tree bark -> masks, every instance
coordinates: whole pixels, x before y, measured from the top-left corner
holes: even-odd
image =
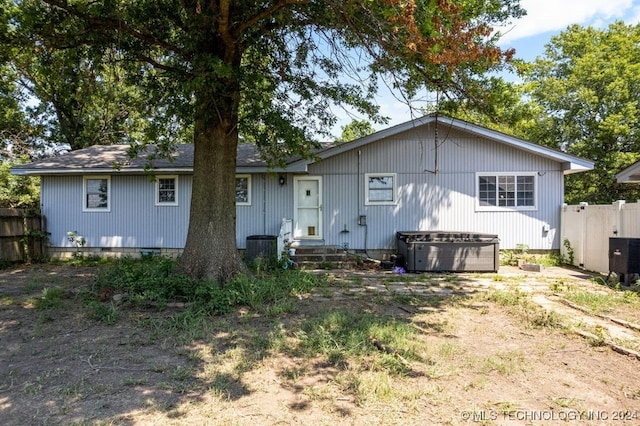
[[[237,249],[236,232],[235,179],[238,136],[237,127],[238,116],[235,96],[226,99],[210,91],[206,91],[196,94],[196,116],[194,134],[194,168],[189,227],[184,251],[179,264],[180,271],[194,278],[207,278],[223,284],[238,273],[246,271],[246,267]]]

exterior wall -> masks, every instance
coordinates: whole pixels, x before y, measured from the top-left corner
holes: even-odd
[[[47,229],[50,234],[50,247],[74,247],[67,239],[67,232],[75,231],[87,240],[85,252],[94,254],[91,248],[158,248],[165,252],[169,249],[182,249],[185,243],[188,227],[192,179],[191,175],[179,175],[178,180],[178,206],[155,206],[155,183],[145,176],[111,175],[111,207],[109,212],[84,212],[82,208],[83,198],[83,176],[46,176],[42,178],[41,202],[42,212],[46,219]],[[251,178],[251,206],[237,206],[237,242],[239,248],[245,248],[247,235],[278,235],[281,218],[292,216],[292,180],[289,176],[285,185],[278,185],[278,175],[256,175]],[[115,250],[112,252],[131,254],[125,250]],[[49,253],[59,253],[55,249]]]
[[[182,248],[185,244],[192,180],[190,176],[178,176],[178,206],[155,206],[155,184],[146,176],[113,175],[111,179],[110,212],[83,212],[83,176],[47,176],[42,178],[41,203],[42,212],[46,219],[48,232],[50,232],[50,245],[54,247],[70,247],[74,246],[67,240],[67,232],[75,231],[86,239],[86,247],[137,248]]]
[[[246,249],[246,237],[253,235],[278,235],[282,218],[293,218],[293,179],[291,175],[286,175],[286,182],[283,186],[278,183],[279,175],[268,174],[264,175],[252,175],[251,183],[252,189],[252,201],[250,206],[237,206],[236,227],[237,248]]]
[[[532,250],[559,249],[560,206],[563,200],[563,173],[559,163],[495,142],[440,128],[436,163],[433,126],[414,130],[384,141],[376,142],[310,166],[308,174],[324,176],[324,233],[326,244],[342,246],[346,244],[350,249],[395,249],[395,232],[400,231],[427,230],[444,230],[498,234],[502,249],[513,249],[519,244],[526,244]],[[535,172],[537,176],[537,211],[476,211],[476,174],[478,172]],[[399,196],[399,204],[390,206],[368,206],[364,204],[365,186],[365,173],[384,173],[397,172]],[[358,215],[367,215],[367,227],[358,225]],[[543,226],[548,226],[549,232],[543,232]]]
[[[440,126],[437,151],[435,147],[434,125],[430,124],[383,141],[375,142],[309,166],[308,175],[322,176],[323,243],[355,250],[394,250],[396,231],[441,230],[498,234],[501,248],[509,249],[525,243],[531,250],[559,249],[560,207],[563,201],[563,174],[560,164],[506,145],[466,134]],[[42,211],[46,219],[52,248],[74,248],[67,238],[67,231],[76,231],[87,240],[86,248],[152,248],[166,251],[184,248],[187,232],[192,179],[190,175],[180,175],[178,181],[178,206],[155,206],[155,184],[146,176],[133,176],[114,174],[111,179],[111,212],[82,212],[83,176],[45,176],[42,180]],[[252,235],[278,235],[282,218],[293,218],[293,175],[287,173],[285,185],[280,185],[277,174],[251,176],[251,205],[237,207],[237,244],[240,249],[246,248],[246,237]],[[536,172],[537,209],[533,211],[476,211],[476,174],[480,172]],[[365,205],[365,173],[397,173],[399,201],[396,205],[375,206]],[[359,215],[366,215],[367,226],[359,226]]]

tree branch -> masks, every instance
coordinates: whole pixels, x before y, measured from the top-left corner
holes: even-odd
[[[80,11],[76,8],[68,5],[66,1],[50,0],[43,0],[43,2],[49,5],[63,10],[73,16],[80,18],[96,27],[112,29],[117,31],[121,31],[140,41],[178,53],[183,53],[183,49],[177,46],[160,39],[147,32],[144,33],[136,30],[119,19],[103,18],[99,18]]]
[[[179,68],[166,65],[159,62],[148,56],[142,55],[137,55],[137,58],[141,61],[145,62],[157,69],[158,69],[175,73],[179,73],[185,75],[189,75],[191,74]]]
[[[237,34],[240,35],[244,33],[248,29],[253,27],[256,23],[260,21],[291,5],[295,5],[308,4],[310,0],[281,0],[274,3],[274,4],[258,13],[252,17],[246,20],[243,24],[238,27]],[[224,2],[229,0],[223,0]]]

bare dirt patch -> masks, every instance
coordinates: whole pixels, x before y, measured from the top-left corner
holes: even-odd
[[[508,268],[497,274],[472,274],[399,277],[381,273],[351,274],[333,273],[333,285],[296,299],[296,311],[271,316],[241,308],[231,314],[209,318],[189,333],[178,322],[190,320],[175,310],[123,310],[112,326],[92,319],[83,303],[82,293],[92,282],[95,267],[39,265],[0,270],[0,415],[3,425],[43,424],[186,425],[341,424],[636,424],[640,424],[640,361],[575,335],[570,329],[586,314],[575,311],[563,313],[565,327],[534,327],[510,307],[482,296],[489,288],[518,286],[533,295],[553,296],[552,287],[560,281],[596,291],[612,291],[598,287],[584,275],[558,269],[532,275]],[[412,326],[415,357],[403,360],[410,368],[397,374],[380,374],[386,368],[364,358],[357,366],[347,359],[305,355],[298,347],[306,323],[340,311],[370,313]],[[65,290],[61,306],[39,310],[33,301],[53,286]]]

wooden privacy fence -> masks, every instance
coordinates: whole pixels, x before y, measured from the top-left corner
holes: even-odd
[[[19,261],[29,261],[42,258],[45,252],[45,247],[47,236],[41,215],[30,210],[24,209],[0,208],[0,261],[14,262]]]
[[[583,203],[576,205],[563,205],[561,216],[561,236],[562,244],[561,253],[567,259],[573,258],[573,265],[592,271],[607,273],[609,269],[609,237],[640,238],[640,203],[627,203],[623,201],[618,201],[608,205],[590,205]]]

